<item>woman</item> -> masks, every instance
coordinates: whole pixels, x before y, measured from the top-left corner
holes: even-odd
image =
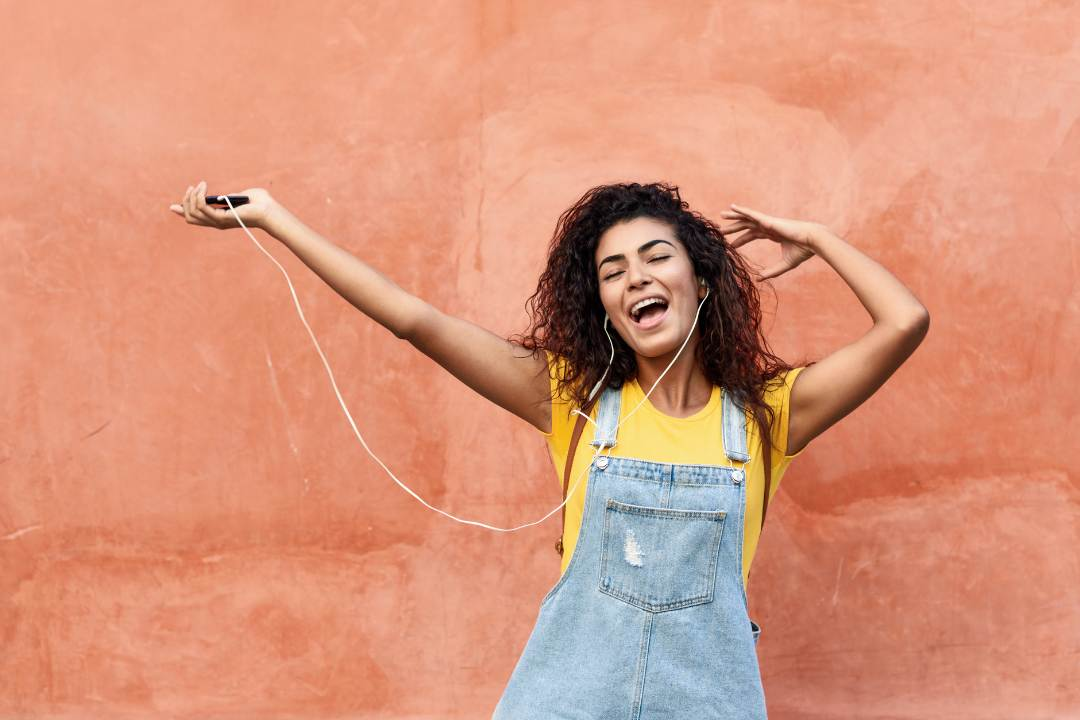
[[[746,582],[767,504],[788,464],[815,438],[870,397],[916,348],[928,330],[929,312],[891,273],[818,223],[779,218],[736,205],[721,215],[731,223],[722,229],[689,208],[673,185],[632,183],[594,187],[560,217],[537,292],[528,301],[533,324],[522,338],[505,340],[467,321],[443,314],[311,230],[259,188],[243,191],[252,201],[236,210],[245,224],[262,228],[287,246],[353,305],[426,354],[476,391],[543,432],[571,495],[566,507],[561,578],[542,601],[537,622],[495,711],[495,718],[764,718],[766,713],[755,646],[760,629],[747,616]],[[761,333],[756,281],[735,249],[758,238],[779,243],[782,258],[757,279],[776,277],[817,254],[842,277],[870,313],[874,324],[862,337],[815,362],[794,369],[771,354]],[[203,182],[171,209],[193,224],[222,228],[237,227],[232,211],[207,207]],[[588,451],[575,452],[574,426]],[[581,492],[573,481],[587,475]]]

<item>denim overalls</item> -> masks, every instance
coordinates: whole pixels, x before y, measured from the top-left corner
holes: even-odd
[[[598,455],[590,467],[578,541],[566,571],[541,602],[537,621],[495,711],[492,720],[686,720],[767,718],[756,648],[760,628],[749,617],[742,572],[747,445],[746,414],[724,391],[722,406],[723,447],[728,458],[741,467],[672,464]],[[622,389],[606,388],[601,397],[592,447],[615,446]]]

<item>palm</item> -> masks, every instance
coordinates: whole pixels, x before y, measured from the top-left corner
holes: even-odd
[[[244,223],[256,226],[269,214],[274,201],[267,190],[260,188],[250,188],[234,194],[247,196],[250,200],[247,204],[236,207],[235,211]],[[218,206],[211,211],[217,211],[217,216],[220,220],[223,228],[238,227],[232,210],[225,206]]]
[[[185,217],[188,223],[220,229],[236,228],[240,226],[237,217],[246,225],[258,228],[274,208],[275,202],[267,190],[260,188],[251,188],[227,194],[248,196],[248,203],[231,208],[224,206],[212,206],[205,203],[206,192],[205,183],[201,183],[193,188],[190,188],[181,203],[171,205],[170,210],[176,214]]]
[[[775,277],[794,268],[814,255],[810,243],[814,230],[819,227],[817,223],[776,217],[732,204],[734,210],[722,212],[722,216],[736,221],[731,225],[721,228],[721,232],[726,235],[739,235],[730,241],[731,247],[736,248],[757,239],[768,239],[781,244],[781,261],[763,271],[759,276],[763,279]]]

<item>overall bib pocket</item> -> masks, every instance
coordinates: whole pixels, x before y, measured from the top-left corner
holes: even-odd
[[[605,507],[598,588],[601,592],[649,612],[669,611],[712,602],[719,551],[726,517],[726,511],[689,510],[632,505],[608,498]]]

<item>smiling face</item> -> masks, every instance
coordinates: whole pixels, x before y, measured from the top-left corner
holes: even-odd
[[[639,217],[613,226],[601,235],[594,257],[601,301],[613,327],[638,356],[649,358],[663,357],[675,353],[691,331],[699,302],[706,292],[698,283],[691,260],[672,227],[651,217]],[[692,351],[697,335],[696,329],[684,354]],[[642,300],[659,299],[650,305],[640,305]]]

